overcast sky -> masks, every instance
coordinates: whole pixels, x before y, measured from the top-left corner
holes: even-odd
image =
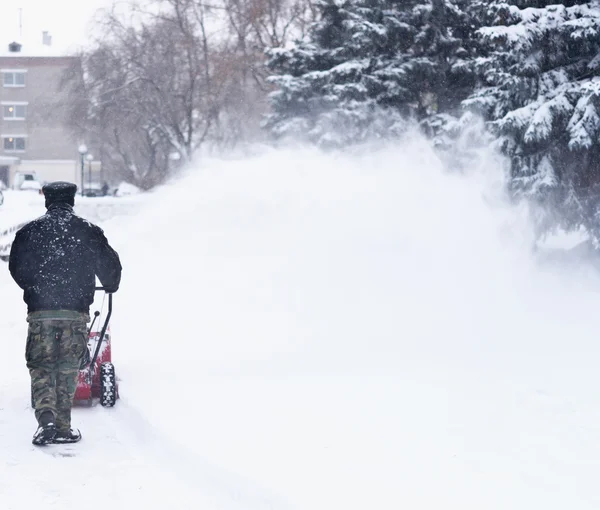
[[[58,49],[65,50],[85,43],[90,21],[97,9],[111,5],[111,0],[0,0],[0,42],[2,49],[10,42],[18,38],[19,34],[19,8],[22,8],[23,32],[22,40],[24,45],[41,45],[43,30],[49,31],[52,37],[52,45]]]

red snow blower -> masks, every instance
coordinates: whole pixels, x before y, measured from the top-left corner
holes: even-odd
[[[90,363],[80,370],[74,401],[74,405],[92,406],[94,399],[99,399],[101,405],[105,407],[113,407],[119,397],[118,386],[111,357],[111,336],[109,324],[112,313],[112,294],[108,292],[108,312],[100,332],[92,330],[101,312],[96,311],[88,333],[88,348],[91,359]],[[104,287],[97,287],[96,291],[104,291]]]

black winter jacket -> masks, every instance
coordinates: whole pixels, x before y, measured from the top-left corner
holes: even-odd
[[[55,203],[50,205],[46,214],[22,227],[17,233],[11,248],[9,263],[9,269],[13,278],[24,291],[24,300],[28,306],[28,312],[44,310],[70,310],[87,313],[94,299],[95,275],[109,292],[117,292],[120,282],[122,269],[118,254],[110,247],[102,229],[75,215],[71,206],[64,203]]]

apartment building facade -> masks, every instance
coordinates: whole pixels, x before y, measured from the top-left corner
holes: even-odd
[[[62,109],[57,105],[57,99],[61,96],[60,85],[64,71],[72,65],[77,57],[54,55],[49,51],[33,52],[24,50],[19,43],[11,43],[0,54],[0,180],[8,187],[15,187],[24,174],[34,174],[41,183],[57,180],[66,180],[81,185],[81,157],[77,149],[83,140],[76,140],[65,126]]]

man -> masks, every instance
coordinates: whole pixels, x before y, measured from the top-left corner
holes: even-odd
[[[74,214],[73,208],[77,185],[66,182],[53,182],[42,187],[47,211],[45,215],[27,224],[18,231],[11,248],[9,267],[12,277],[24,291],[24,299],[28,308],[27,320],[29,324],[25,356],[31,379],[32,399],[38,426],[32,441],[34,445],[45,445],[51,443],[72,443],[81,440],[81,433],[71,428],[71,411],[80,367],[89,357],[87,345],[87,324],[89,320],[89,310],[94,298],[96,275],[107,292],[116,292],[119,287],[122,269],[118,254],[111,248],[101,229]]]

